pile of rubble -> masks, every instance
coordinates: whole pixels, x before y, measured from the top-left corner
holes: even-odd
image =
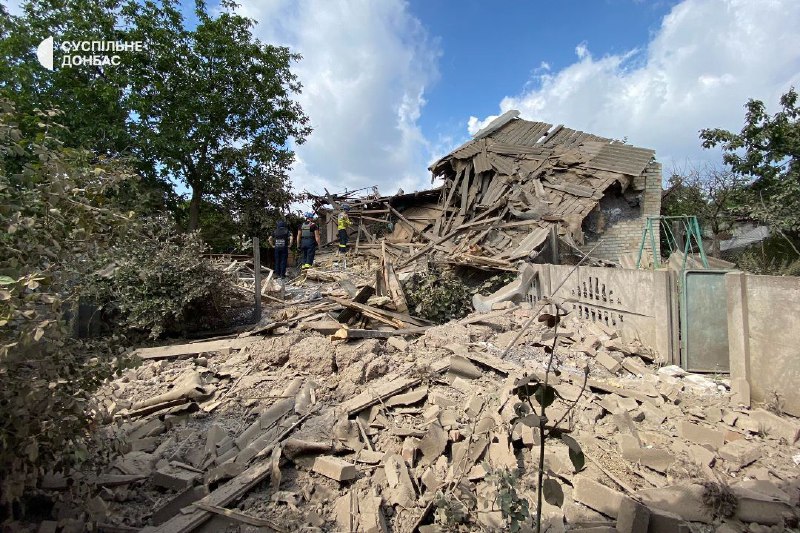
[[[382,531],[505,530],[510,527],[509,508],[526,500],[530,511],[515,518],[522,531],[530,531],[535,510],[539,431],[520,423],[514,385],[526,376],[544,378],[548,357],[543,345],[556,346],[549,379],[559,396],[547,411],[581,445],[587,462],[576,472],[567,446],[556,439],[546,439],[545,470],[564,487],[560,505],[543,503],[543,531],[779,531],[797,526],[800,486],[797,477],[799,423],[793,419],[750,407],[746,399],[732,397],[727,382],[662,366],[648,347],[624,341],[610,327],[568,315],[555,332],[534,320],[539,308],[503,302],[490,311],[435,327],[399,310],[392,296],[375,297],[370,268],[355,269],[348,276],[327,272],[336,281],[312,282],[314,272],[286,287],[294,306],[274,306],[272,316],[246,334],[185,344],[140,349],[143,364],[103,387],[99,394],[111,414],[108,425],[126,436],[129,451],[93,480],[100,493],[92,503],[92,517],[63,516],[62,525],[80,529],[81,519],[94,519],[108,531],[186,532],[193,531]],[[50,489],[67,488],[68,478],[52,478]],[[512,498],[502,487],[509,482],[516,488]]]

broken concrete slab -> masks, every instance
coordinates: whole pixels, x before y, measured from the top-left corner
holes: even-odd
[[[679,515],[658,509],[649,508],[650,514],[649,525],[646,533],[690,533],[690,528],[686,521],[682,519]]]
[[[430,425],[426,434],[419,443],[419,448],[423,456],[421,463],[425,465],[432,463],[442,455],[447,444],[448,440],[447,434],[439,423],[435,423]]]
[[[151,476],[152,483],[156,486],[179,491],[185,490],[195,484],[200,478],[202,474],[184,469],[178,468],[169,465],[156,470]]]
[[[406,340],[399,336],[392,336],[387,338],[387,344],[392,347],[401,352],[404,352],[408,350],[409,344]]]
[[[573,498],[577,501],[599,512],[611,517],[616,518],[624,495],[601,484],[591,479],[584,475],[580,475],[575,478],[573,494]]]
[[[601,351],[596,354],[595,359],[597,362],[613,374],[616,374],[621,369],[621,365],[619,361],[606,352]]]
[[[703,446],[695,444],[689,445],[689,453],[695,463],[699,465],[708,467],[712,466],[716,458],[715,453]]]
[[[740,486],[732,486],[731,488],[737,498],[738,504],[735,517],[743,522],[752,522],[765,525],[769,525],[782,524],[784,516],[796,516],[796,512],[789,503],[777,499]]]
[[[762,448],[756,443],[742,439],[726,443],[726,444],[719,448],[718,453],[720,457],[726,461],[726,464],[730,465],[733,469],[738,470],[755,462],[762,454]]]
[[[724,445],[725,437],[724,433],[719,431],[686,421],[681,421],[678,427],[680,436],[685,439],[696,444],[702,445],[707,444],[717,449]]]
[[[321,455],[316,457],[312,470],[324,476],[339,482],[355,479],[358,475],[355,465],[338,457]]]
[[[484,374],[479,368],[468,359],[460,355],[453,355],[450,359],[450,368],[448,373],[457,376],[468,379],[478,379]]]
[[[422,388],[406,393],[393,396],[387,399],[384,403],[387,407],[404,406],[416,404],[426,398],[428,394],[428,387],[422,387]]]
[[[631,448],[627,447],[622,449],[623,458],[631,462],[641,464],[661,473],[666,473],[667,469],[675,462],[675,456],[666,450],[657,448]]]
[[[636,495],[641,501],[651,509],[655,509],[672,513],[687,521],[708,523],[712,523],[713,519],[710,509],[703,504],[704,486],[697,484],[679,485],[661,488],[639,490]]]
[[[640,503],[630,498],[624,497],[620,504],[617,516],[616,531],[619,533],[643,533],[648,530],[650,518],[650,512],[648,508]]]

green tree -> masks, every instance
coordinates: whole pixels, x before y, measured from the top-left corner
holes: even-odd
[[[797,105],[798,95],[793,87],[780,98],[781,110],[771,116],[762,101],[750,99],[746,105],[745,124],[739,134],[721,129],[704,129],[699,133],[705,148],[721,146],[723,153],[723,160],[733,173],[751,182],[749,189],[750,195],[747,201],[747,213],[753,218],[767,224],[774,230],[783,234],[800,235],[800,120],[800,109]]]
[[[137,56],[131,67],[131,89],[127,98],[132,114],[132,130],[142,157],[157,162],[161,175],[184,182],[191,190],[188,230],[198,228],[202,201],[207,198],[222,198],[245,194],[247,184],[267,182],[282,196],[289,189],[284,174],[294,159],[290,143],[302,143],[310,132],[307,118],[293,97],[302,88],[289,66],[300,57],[286,48],[263,44],[252,35],[253,21],[236,14],[231,2],[223,2],[219,16],[212,17],[203,2],[197,1],[197,26],[189,30],[175,2],[163,0],[159,3],[149,1],[128,3],[124,12],[131,28],[129,39],[147,41],[147,52]],[[268,195],[257,195],[252,209],[262,208],[273,199]]]
[[[37,132],[36,109],[59,109],[62,113],[58,120],[70,134],[61,139],[65,147],[86,149],[98,157],[132,156],[136,143],[127,124],[130,113],[125,97],[130,84],[127,62],[131,57],[127,52],[119,65],[61,67],[61,45],[74,41],[126,41],[128,29],[123,26],[119,14],[126,0],[77,0],[66,2],[62,0],[28,0],[22,4],[22,15],[12,16],[0,5],[0,87],[0,95],[12,101],[20,116],[19,128],[23,135],[30,136]],[[127,198],[129,206],[139,211],[161,210],[165,205],[174,205],[176,198],[168,182],[158,180],[153,162],[139,158],[129,158],[127,162],[145,178],[138,183],[135,196],[125,185],[117,191],[118,199]],[[49,36],[53,37],[56,50],[53,72],[39,65],[35,52],[39,43]],[[103,52],[78,52],[80,56]]]
[[[720,242],[728,237],[737,218],[747,213],[743,206],[743,199],[746,195],[746,179],[729,171],[709,166],[674,170],[669,179],[669,185],[662,199],[662,214],[669,216],[693,215],[697,217],[701,227],[711,233],[712,242],[710,249],[712,257],[720,257]]]

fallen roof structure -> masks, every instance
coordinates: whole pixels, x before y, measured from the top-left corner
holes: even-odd
[[[501,263],[509,264],[536,256],[553,228],[564,239],[578,246],[584,243],[582,227],[584,220],[596,208],[606,192],[616,184],[623,194],[654,160],[654,151],[564,127],[518,119],[516,111],[509,111],[478,132],[473,139],[437,161],[430,168],[434,176],[445,180],[439,204],[447,213],[433,226],[432,235],[440,250],[449,254],[451,262],[472,264]]]
[[[369,224],[393,222],[390,230],[384,232],[386,250],[398,267],[403,267],[422,257],[435,262],[472,266],[487,269],[515,270],[519,262],[533,259],[540,254],[549,235],[557,236],[581,257],[599,237],[605,240],[593,256],[618,264],[623,254],[637,252],[646,215],[659,215],[661,178],[660,165],[654,161],[654,151],[564,127],[518,119],[516,111],[509,111],[475,135],[473,139],[437,161],[430,168],[433,179],[444,180],[441,188],[380,198],[377,194],[361,199],[346,198],[356,225],[352,230],[357,252],[380,247],[376,233],[368,230]],[[335,210],[345,198],[327,194],[323,196],[310,195],[328,227],[333,228],[330,206]]]

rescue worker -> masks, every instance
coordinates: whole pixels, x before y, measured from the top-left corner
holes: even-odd
[[[278,279],[285,278],[286,274],[288,255],[289,249],[293,243],[293,237],[286,225],[286,221],[278,220],[277,227],[269,238],[269,244],[274,247],[275,269],[275,274]]]
[[[316,249],[321,243],[319,229],[317,225],[313,222],[314,213],[308,211],[305,215],[306,219],[298,231],[297,239],[302,255],[301,269],[307,269],[313,266]]]
[[[350,209],[349,205],[347,203],[343,203],[341,207],[342,209],[337,218],[337,223],[339,246],[339,252],[343,254],[347,252],[348,236],[348,229],[352,224],[349,218],[348,213]]]

